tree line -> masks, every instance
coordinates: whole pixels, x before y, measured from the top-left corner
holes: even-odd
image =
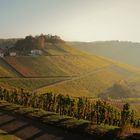
[[[123,108],[121,112],[111,105],[105,101],[103,100],[94,101],[85,97],[81,97],[75,98],[68,95],[56,94],[51,93],[39,94],[31,93],[27,92],[22,89],[20,91],[15,89],[13,90],[8,90],[4,88],[0,87],[0,100],[4,100],[9,102],[12,103],[29,107],[39,108],[44,110],[58,113],[61,115],[65,115],[79,119],[85,119],[97,124],[105,124],[117,126],[123,126],[129,124],[133,126],[134,127],[140,127],[140,119],[136,117],[136,115],[135,111],[131,109],[130,105],[128,103],[124,104]]]
[[[30,35],[25,37],[24,39],[20,39],[16,42],[15,47],[17,50],[24,49],[28,49],[26,50],[31,49],[38,49],[36,48],[41,49],[43,49],[45,47],[45,43],[64,43],[64,42],[59,36],[55,35],[49,35],[51,34],[46,35],[40,34],[42,35],[36,36],[34,37]]]

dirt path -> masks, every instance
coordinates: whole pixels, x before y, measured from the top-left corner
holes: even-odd
[[[78,76],[78,75],[74,77],[74,76],[69,79],[68,79],[61,81],[56,82],[52,84],[40,87],[34,90],[33,91],[33,92],[37,92],[41,89],[45,87],[49,87],[62,84],[72,81],[77,80],[83,78],[87,76],[89,76],[93,74],[95,74],[104,70],[110,67],[115,66],[115,64],[113,64],[111,65],[102,67],[92,71],[85,74],[82,74]]]
[[[38,122],[36,122],[30,119],[28,119],[24,117],[16,115],[10,114],[9,112],[0,110],[0,129],[1,129],[9,133],[10,134],[14,135],[22,139],[27,140],[91,140],[91,139],[84,136],[79,136],[81,135],[71,133],[54,127],[45,125]]]

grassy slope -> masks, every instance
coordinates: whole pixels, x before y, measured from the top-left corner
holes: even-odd
[[[92,57],[93,56],[76,56],[70,55],[68,56],[53,56],[33,57],[7,57],[6,60],[16,68],[19,72],[28,77],[52,77],[53,79],[46,78],[34,79],[35,81],[34,83],[33,79],[21,79],[17,78],[13,79],[2,79],[1,78],[0,83],[3,84],[9,85],[15,87],[15,86],[19,87],[23,87],[27,89],[31,89],[39,87],[45,85],[45,84],[48,85],[47,82],[52,84],[54,79],[54,83],[62,79],[67,78],[63,76],[77,76],[81,75],[86,74],[100,68],[103,68],[107,66],[111,65],[111,62],[105,60],[96,56]],[[62,75],[62,78],[59,77],[61,77]]]
[[[110,62],[103,59],[99,58],[95,56],[93,57],[84,55],[82,56],[74,56],[70,55],[66,56],[45,56],[35,57],[29,56],[11,57],[6,57],[5,60],[10,64],[18,71],[24,75],[26,77],[35,77],[60,76],[71,76],[89,72],[98,68],[106,66],[111,64]]]
[[[123,79],[128,81],[133,82],[132,77],[140,77],[139,74],[139,70],[129,66],[123,65],[119,63],[115,63],[115,62],[109,65],[98,70],[97,71],[95,70],[88,74],[88,73],[72,80],[65,82],[59,83],[55,85],[44,87],[38,90],[39,93],[43,93],[47,91],[52,91],[56,93],[70,94],[73,96],[95,96],[95,97],[109,88],[113,86],[113,84]]]
[[[40,57],[28,57],[24,56],[22,57],[7,57],[6,60],[9,64],[11,64],[14,68],[25,76],[28,77],[36,77],[47,76],[51,76],[66,75],[64,72],[58,69],[49,61],[43,57],[44,58]]]
[[[45,48],[45,52],[47,52],[47,54],[52,55],[80,55],[84,54],[84,53],[73,47],[72,47],[66,43],[58,43],[56,44],[46,43]]]
[[[102,92],[108,88],[112,86],[112,84],[118,80],[120,80],[124,78],[123,76],[118,74],[118,73],[106,71],[103,70],[103,71],[80,78],[72,81],[68,81],[63,83],[46,87],[43,88],[38,90],[39,93],[42,93],[48,91],[52,91],[56,93],[71,94],[73,96],[82,96],[86,95],[91,96],[95,96]]]
[[[34,57],[30,56],[8,57],[5,58],[5,60],[24,76],[29,78],[34,77],[39,78],[34,80],[30,79],[15,79],[11,83],[11,79],[5,80],[0,80],[0,84],[7,84],[7,86],[22,87],[26,89],[31,90],[47,85],[55,83],[60,80],[59,77],[66,78],[65,76],[72,76],[77,77],[65,82],[63,82],[42,88],[38,90],[39,93],[43,93],[49,91],[57,93],[70,94],[73,96],[96,96],[103,92],[107,89],[111,87],[114,83],[123,79],[130,79],[130,81],[133,81],[132,78],[140,75],[140,70],[131,66],[122,64],[100,56],[92,55],[85,54],[68,46],[65,44],[56,44],[52,46],[52,43],[51,46],[46,45],[49,56],[38,56]],[[51,77],[55,79],[47,79]],[[43,77],[43,79],[40,78]]]
[[[139,75],[139,70],[130,66],[121,64],[105,58],[96,56],[86,55],[68,55],[62,56],[53,56],[31,57],[23,57],[25,56],[19,57],[8,57],[7,56],[6,61],[12,65],[21,73],[25,76],[28,77],[40,77],[39,82],[37,79],[34,83],[31,79],[19,79],[15,79],[13,83],[11,80],[1,80],[0,82],[12,86],[22,87],[31,90],[35,89],[44,85],[48,85],[47,82],[53,84],[53,81],[55,82],[60,80],[58,78],[65,76],[77,76],[80,78],[72,78],[74,79],[66,82],[62,82],[59,84],[52,85],[38,90],[39,93],[43,93],[49,91],[51,91],[57,93],[70,94],[74,96],[86,95],[87,96],[95,96],[101,93],[105,90],[109,88],[116,82],[120,80],[132,77],[135,77],[136,74]],[[41,79],[41,77],[52,77],[54,78],[52,81],[47,79]]]

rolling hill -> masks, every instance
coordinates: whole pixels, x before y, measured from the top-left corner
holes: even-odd
[[[135,66],[140,67],[140,63],[139,59],[140,53],[140,43],[131,42],[125,41],[98,41],[94,42],[69,42],[68,44],[83,51],[85,51],[92,54],[100,55],[106,57],[108,57],[115,60]]]
[[[123,80],[129,82],[128,86],[132,89],[127,93],[131,93],[129,97],[135,97],[135,95],[140,96],[139,93],[140,89],[137,88],[140,83],[140,69],[103,57],[96,55],[91,55],[83,52],[70,46],[70,45],[66,43],[58,37],[54,39],[53,35],[53,39],[44,41],[46,38],[42,41],[42,37],[44,38],[44,36],[34,38],[32,37],[27,37],[21,41],[17,42],[17,44],[13,47],[16,52],[17,50],[17,56],[13,57],[9,56],[2,58],[0,62],[0,66],[4,66],[5,69],[11,74],[15,74],[15,76],[8,78],[0,79],[0,85],[3,86],[18,88],[23,88],[30,91],[40,93],[52,92],[56,93],[69,94],[73,96],[81,96],[100,97],[106,91],[110,91],[109,89],[113,89],[106,95],[110,96],[115,97],[121,93],[121,98],[126,97],[125,92],[123,97],[123,90],[118,90],[119,93],[114,92],[115,88],[113,88],[116,83]],[[28,55],[32,49],[39,49],[43,51],[43,54],[40,56],[37,55],[33,56]],[[22,51],[22,53],[18,52]]]

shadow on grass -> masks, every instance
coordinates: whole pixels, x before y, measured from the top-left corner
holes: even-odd
[[[91,137],[83,133],[85,132],[84,130],[88,127],[89,123],[88,122],[84,122],[74,125],[74,128],[70,129],[70,132],[67,132],[67,129],[65,129],[65,126],[70,123],[72,124],[73,126],[74,121],[71,121],[72,118],[61,118],[57,117],[57,114],[53,113],[43,114],[40,116],[40,118],[45,120],[45,117],[50,117],[54,115],[56,115],[56,121],[55,120],[55,116],[52,120],[54,119],[54,125],[62,127],[63,129],[61,130],[55,127],[48,126],[45,124],[43,124],[38,121],[33,120],[29,118],[24,118],[25,115],[26,117],[29,113],[33,113],[35,111],[20,109],[24,112],[21,113],[19,109],[19,107],[13,109],[15,110],[19,110],[19,114],[21,115],[17,115],[13,114],[12,116],[12,111],[2,111],[2,113],[7,114],[8,114],[9,118],[10,116],[14,117],[14,119],[7,121],[1,124],[0,125],[1,126],[9,133],[14,135],[19,134],[19,138],[21,135],[21,138],[28,140],[35,140],[33,139],[43,140],[43,139],[47,140],[47,136],[49,140],[51,136],[58,138],[59,138],[60,136],[61,140],[75,140],[73,139],[79,140],[77,139],[84,140],[96,140],[101,138],[103,140],[107,138],[107,140],[112,140],[115,138],[114,135],[115,134],[113,131],[105,134],[103,137],[102,135],[95,133],[97,134],[92,134]],[[15,121],[18,121],[18,124],[22,124],[14,127],[16,129],[12,130],[10,129],[12,128],[8,128],[8,124],[11,124],[13,121],[13,126],[15,125]],[[6,116],[1,116],[0,119],[3,120],[5,120],[1,118]],[[22,125],[23,122],[27,124]],[[79,132],[78,135],[75,133]],[[82,136],[85,135],[86,135],[86,137]],[[28,137],[28,138],[26,137],[27,135]],[[8,106],[10,105],[5,105]],[[16,113],[18,113],[17,111]],[[68,121],[70,120],[70,122]],[[21,117],[22,116],[24,117]],[[32,128],[34,129],[31,129]]]
[[[10,123],[14,123],[12,122],[16,121],[16,119],[12,119],[5,122],[1,123],[0,122],[0,127],[1,127]]]
[[[28,124],[26,124],[15,129],[7,133],[11,134],[14,134],[30,126],[29,122]]]

